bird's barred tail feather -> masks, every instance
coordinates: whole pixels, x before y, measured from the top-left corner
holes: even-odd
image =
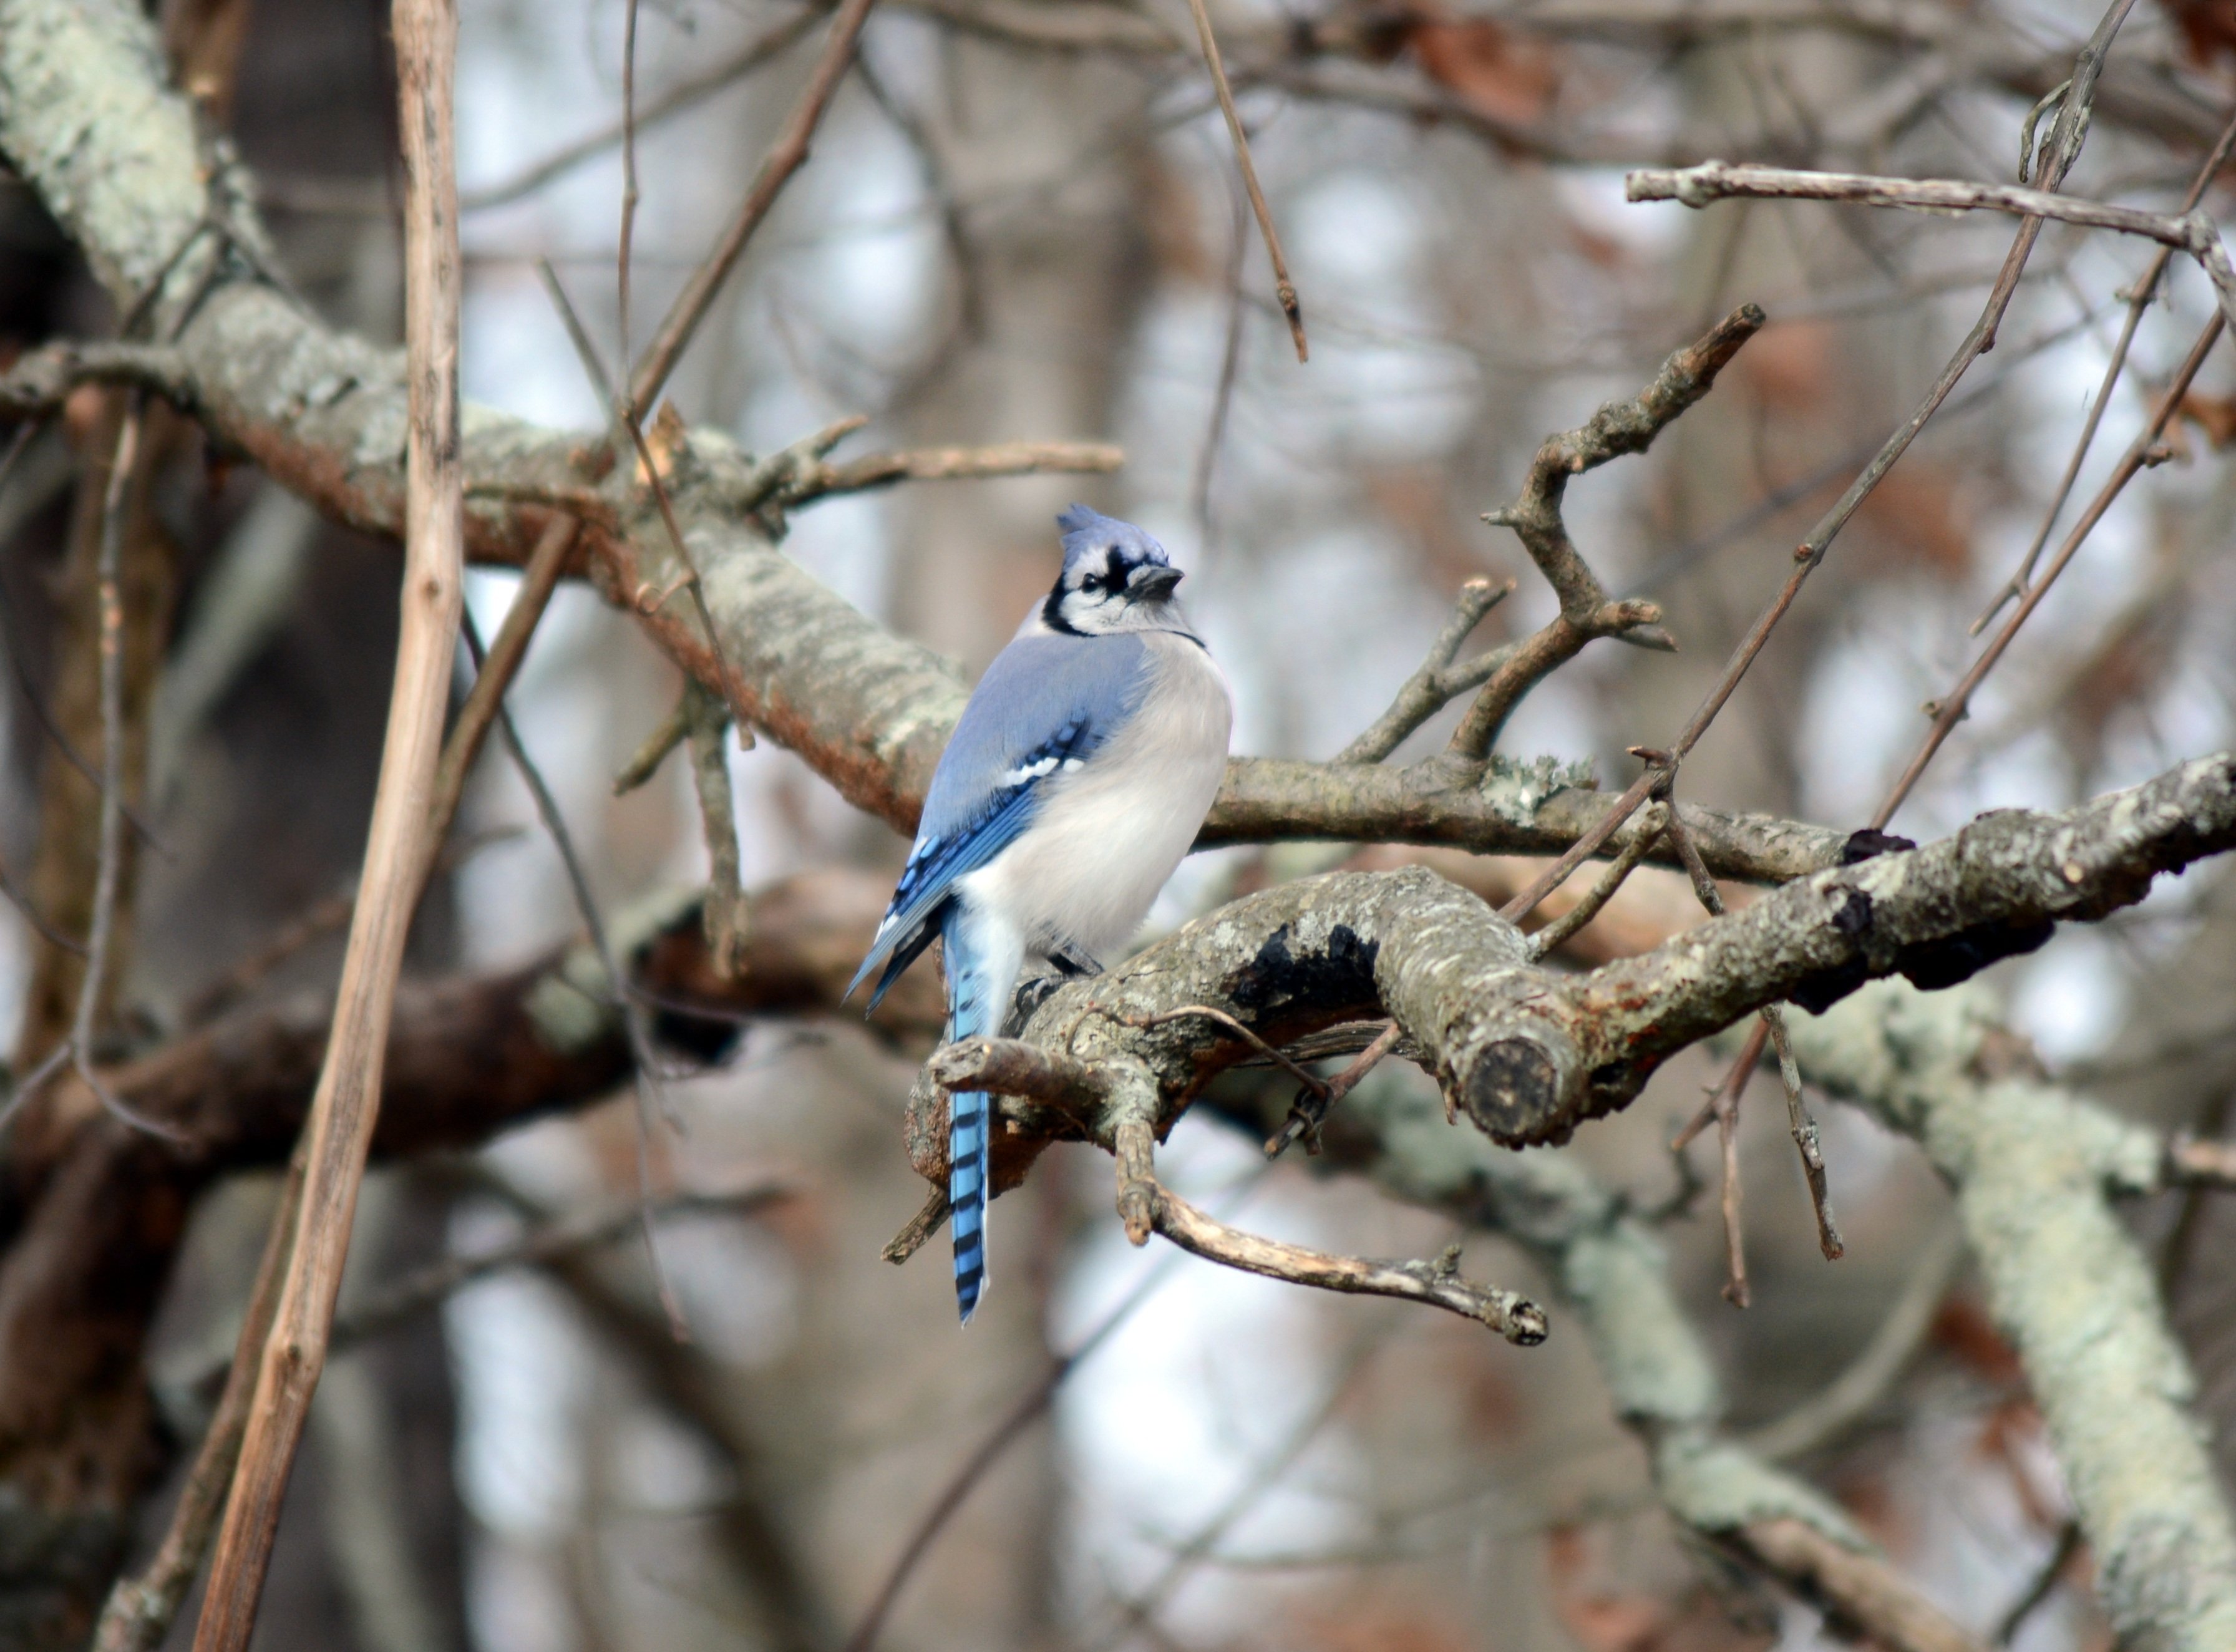
[[[984,1281],[984,1226],[987,1207],[988,1095],[977,1092],[961,1092],[952,1095],[950,1188],[956,1287],[959,1320],[967,1324],[981,1296]]]
[[[950,1096],[950,1197],[958,1317],[967,1324],[983,1293],[985,1279],[985,1226],[990,1188],[989,1155],[990,1097],[982,1092],[957,1092]],[[950,908],[944,927],[951,1040],[999,1033],[1018,971],[1013,950],[993,944],[963,902]]]

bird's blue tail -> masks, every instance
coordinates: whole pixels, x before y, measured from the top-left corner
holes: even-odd
[[[950,905],[943,925],[951,1040],[1000,1034],[1019,971],[1021,950],[958,901]],[[981,1298],[985,1280],[985,1223],[990,1190],[989,1154],[990,1099],[980,1091],[951,1094],[950,1195],[956,1289],[960,1319],[967,1324]]]

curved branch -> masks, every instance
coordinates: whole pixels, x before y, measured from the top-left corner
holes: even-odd
[[[1570,976],[1541,966],[1519,931],[1476,898],[1423,869],[1331,874],[1260,892],[1195,921],[1105,976],[1060,986],[1037,1004],[1017,1037],[1081,1067],[1141,1068],[1156,1087],[1154,1127],[1161,1137],[1212,1076],[1253,1053],[1223,1021],[1276,1048],[1342,1023],[1390,1017],[1441,1084],[1449,1108],[1508,1146],[1564,1140],[1582,1121],[1625,1107],[1663,1059],[1765,1006],[1785,1000],[1818,1011],[1873,978],[1900,973],[1923,987],[1951,986],[1999,958],[2039,947],[2060,921],[2089,921],[2143,898],[2156,874],[2236,845],[2236,754],[2192,761],[2141,786],[2053,815],[2008,810],[1984,815],[1949,839],[1796,881],[1642,954]],[[1016,1185],[1049,1141],[1086,1136],[1115,1153],[1121,1111],[1108,1096],[1095,1115],[1004,1105],[990,1155],[996,1191]],[[910,1150],[919,1173],[944,1184],[947,1133],[942,1093],[927,1081],[911,1099]],[[1169,1017],[1180,1005],[1207,1006],[1218,1016]]]
[[[2119,1643],[2171,1652],[2200,1652],[2236,1644],[2236,1531],[2200,1423],[2190,1410],[2196,1379],[2165,1317],[2148,1260],[2109,1204],[2109,1195],[2151,1190],[2174,1171],[2163,1140],[2042,1079],[1976,991],[1924,996],[1891,982],[1872,987],[1825,1016],[1793,1017],[1793,1040],[1813,1079],[1918,1142],[1957,1190],[1959,1211],[1996,1318],[2016,1348],[2041,1408],[2099,1573],[2099,1593]]]
[[[247,176],[236,165],[200,165],[189,108],[161,84],[150,25],[122,0],[0,0],[0,147],[88,255],[120,305],[161,278],[166,305],[200,298],[171,357],[129,365],[194,412],[216,440],[247,456],[326,515],[364,531],[394,536],[401,527],[404,411],[401,356],[321,326],[226,247],[261,245]],[[668,589],[684,571],[631,464],[615,464],[602,436],[548,430],[470,406],[464,418],[469,556],[482,563],[523,563],[556,512],[579,517],[583,530],[569,571],[594,576],[610,601],[632,609],[677,665],[806,760],[851,801],[904,833],[912,831],[932,769],[966,696],[953,664],[884,630],[784,556],[770,524],[792,490],[1023,468],[1106,469],[1111,454],[1092,444],[899,456],[835,466],[806,479],[706,430],[677,433],[664,480],[720,635],[718,649],[680,603],[644,613],[640,595]],[[1200,844],[1305,837],[1447,844],[1493,852],[1558,852],[1604,813],[1605,800],[1548,766],[1432,762],[1403,769],[1235,760]],[[1718,876],[1773,882],[1838,864],[1840,834],[1769,818],[1701,814],[1695,835]],[[121,372],[128,365],[80,350],[82,361]],[[89,129],[76,110],[113,111]]]

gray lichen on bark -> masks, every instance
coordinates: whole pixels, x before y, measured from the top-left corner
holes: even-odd
[[[1812,1079],[1918,1141],[1950,1183],[1996,1317],[2019,1352],[2098,1567],[2100,1596],[2123,1646],[2146,1652],[2217,1652],[2236,1644],[2236,1527],[2213,1470],[2205,1432],[2191,1409],[2196,1380],[2164,1317],[2149,1261],[2110,1206],[2110,1197],[2158,1187],[2165,1154],[2161,1139],[2035,1076],[1995,1020],[1989,994],[1977,987],[1929,995],[1891,981],[1869,987],[1822,1017],[1792,1018],[1796,1050]]]
[[[1728,1532],[1765,1518],[1797,1517],[1852,1549],[1867,1546],[1851,1522],[1828,1499],[1720,1435],[1726,1402],[1713,1363],[1670,1284],[1666,1247],[1631,1207],[1571,1158],[1542,1150],[1505,1151],[1475,1133],[1450,1129],[1436,1102],[1412,1086],[1385,1083],[1364,1084],[1347,1102],[1347,1119],[1371,1137],[1371,1172],[1378,1185],[1405,1201],[1440,1209],[1515,1240],[1542,1266],[1588,1340],[1617,1414],[1647,1447],[1658,1491],[1678,1517],[1704,1532]]]

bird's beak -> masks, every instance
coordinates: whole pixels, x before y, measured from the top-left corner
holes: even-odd
[[[1129,594],[1138,600],[1160,600],[1169,596],[1183,576],[1182,570],[1167,566],[1148,564],[1136,569],[1128,578]]]

